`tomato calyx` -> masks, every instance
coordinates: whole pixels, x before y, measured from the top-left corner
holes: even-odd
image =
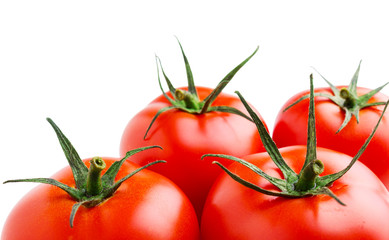
[[[46,119],[51,125],[56,133],[58,139],[72,171],[75,182],[75,187],[72,187],[50,178],[34,178],[10,180],[4,182],[4,183],[17,182],[29,182],[49,184],[57,187],[69,194],[76,202],[73,206],[70,215],[70,226],[73,227],[73,224],[76,213],[81,205],[89,208],[96,206],[111,197],[121,185],[125,181],[140,171],[154,164],[166,162],[162,160],[153,161],[148,164],[138,168],[119,180],[115,182],[115,179],[123,163],[131,156],[142,151],[153,148],[162,148],[159,146],[151,146],[139,148],[130,151],[119,161],[114,162],[106,172],[101,177],[101,172],[105,169],[106,165],[103,159],[99,157],[95,157],[90,160],[90,167],[88,168],[79,156],[77,152],[71,143],[66,137],[55,123],[49,118]]]
[[[206,154],[202,156],[202,159],[209,156],[214,157],[225,158],[240,163],[255,173],[259,175],[278,188],[279,192],[262,188],[242,178],[217,161],[212,162],[222,168],[233,179],[243,185],[261,193],[269,195],[290,198],[298,198],[324,194],[329,196],[336,200],[340,205],[345,205],[329,188],[334,182],[342,177],[353,165],[359,158],[366,148],[372,138],[380,123],[388,105],[389,101],[385,103],[385,107],[374,129],[363,145],[347,166],[339,172],[323,176],[320,176],[324,170],[324,163],[317,159],[316,146],[315,112],[314,107],[314,97],[313,78],[311,74],[310,79],[310,97],[308,125],[308,133],[306,157],[303,165],[299,173],[297,173],[289,167],[283,158],[275,143],[271,138],[260,118],[256,114],[250,107],[246,101],[240,93],[236,92],[246,108],[256,125],[265,148],[271,159],[280,170],[284,178],[278,178],[270,176],[258,167],[251,163],[239,158],[232,156],[220,154]]]
[[[318,92],[313,95],[317,96],[324,97],[329,99],[342,109],[343,109],[345,113],[345,117],[341,125],[336,133],[340,132],[348,123],[354,115],[358,124],[359,122],[359,111],[364,108],[380,105],[385,105],[385,102],[378,102],[368,103],[372,96],[373,96],[377,93],[389,83],[387,83],[361,96],[357,96],[357,84],[359,76],[360,66],[361,62],[360,62],[356,71],[354,74],[348,87],[346,88],[339,89],[336,87],[319,73],[319,74],[327,83],[332,91],[333,95]],[[285,111],[301,101],[305,99],[309,98],[309,94],[303,96],[287,107],[283,110]]]
[[[251,121],[251,118],[237,109],[227,106],[212,106],[212,104],[217,97],[238,71],[255,55],[259,48],[258,46],[253,53],[225,76],[205,99],[201,100],[199,99],[196,87],[194,81],[192,71],[187,58],[180,42],[178,41],[184,59],[188,85],[188,90],[178,89],[174,87],[163,69],[160,59],[156,55],[158,80],[160,88],[164,96],[172,105],[161,109],[160,109],[153,118],[144,136],[145,139],[151,127],[160,114],[173,109],[177,109],[192,114],[203,114],[214,111],[221,112],[226,112],[239,115]],[[160,78],[160,72],[159,68],[161,68],[162,73],[167,84],[170,92],[173,98],[167,95],[162,86]]]

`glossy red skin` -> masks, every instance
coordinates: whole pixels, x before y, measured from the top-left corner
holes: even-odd
[[[164,150],[154,149],[142,152],[132,156],[130,160],[142,165],[154,160],[161,159],[168,161],[163,165],[153,165],[151,169],[173,180],[187,195],[192,202],[199,217],[207,194],[213,182],[222,171],[201,160],[201,156],[208,153],[222,153],[240,157],[265,150],[256,129],[255,124],[240,116],[228,113],[212,112],[200,115],[191,114],[178,110],[171,110],[160,115],[150,130],[145,141],[143,137],[152,119],[161,108],[171,105],[162,94],[153,101],[129,122],[123,134],[119,153],[123,156],[128,150],[143,146],[160,145]],[[234,107],[248,114],[238,97],[222,93],[214,100],[213,107],[222,105]],[[197,87],[199,98],[203,99],[211,93],[212,89],[201,87]]]
[[[140,239],[144,240],[153,239],[163,240],[168,239],[186,239],[199,240],[199,231],[195,212],[190,202],[181,190],[167,178],[145,169],[126,180],[113,196],[104,202],[92,208],[81,206],[75,217],[73,229],[69,224],[69,218],[72,207],[75,201],[63,191],[53,186],[42,184],[36,187],[18,202],[8,217],[4,226],[1,240],[8,240],[27,239],[31,240],[54,239],[78,239],[82,240],[93,239]],[[52,177],[62,182],[74,186],[71,170],[67,167],[56,174]],[[140,166],[133,163],[125,162],[118,174],[116,180],[123,177]],[[108,168],[117,159],[109,158],[104,158]]]
[[[330,188],[347,206],[342,206],[329,196],[323,195],[294,199],[264,195],[238,183],[226,174],[222,174],[216,181],[210,192],[205,205],[201,224],[202,240],[220,239],[227,240],[253,240],[264,239],[268,240],[301,239],[329,239],[333,240],[356,239],[384,240],[389,238],[389,193],[377,177],[365,166],[357,161],[351,170],[333,184]],[[324,175],[342,170],[352,159],[347,155],[323,148],[318,148],[318,159],[322,160],[325,166]],[[293,170],[299,172],[305,158],[306,146],[290,146],[279,150]],[[280,172],[265,152],[244,157],[246,160],[258,166],[267,173],[276,177],[280,177]],[[243,178],[266,189],[277,190],[262,178],[241,165],[234,163],[227,167]]]
[[[343,121],[345,115],[344,111],[331,101],[326,98],[320,97],[315,97],[315,107],[317,139],[317,146],[328,148],[345,153],[351,156],[355,156],[376,125],[384,107],[382,106],[369,107],[361,110],[359,114],[359,124],[356,120],[354,115],[346,127],[336,134]],[[294,96],[288,100],[280,111],[276,119],[273,132],[273,139],[277,144],[278,147],[282,147],[294,145],[305,145],[307,140],[307,128],[309,99],[307,99],[297,104],[283,113],[284,108],[292,103],[302,96],[308,94],[307,90]],[[386,112],[372,140],[365,151],[359,159],[374,172],[389,189],[389,112]],[[386,102],[389,98],[381,93],[377,93],[371,98],[369,102]],[[357,88],[357,92],[359,96],[366,93],[371,90],[364,88]],[[317,88],[314,92],[325,92],[331,94],[329,88]],[[345,86],[340,86],[339,89]]]

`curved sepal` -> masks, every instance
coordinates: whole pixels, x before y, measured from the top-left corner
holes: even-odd
[[[379,102],[371,103],[369,104],[368,102],[372,96],[373,96],[385,87],[388,83],[385,83],[385,84],[363,95],[358,98],[359,104],[361,107],[361,109],[365,107],[367,107],[379,105],[384,105],[387,103],[383,102]]]
[[[139,148],[132,150],[128,151],[124,157],[119,161],[114,162],[110,167],[105,173],[102,177],[103,184],[111,186],[114,184],[114,179],[115,181],[116,176],[120,169],[122,165],[127,159],[133,155],[138,153],[149,149],[156,148],[163,149],[159,146],[148,146],[146,147]]]
[[[300,102],[304,100],[309,98],[310,96],[310,94],[305,94],[307,95],[304,95],[291,104],[284,108],[283,112],[284,112],[291,108]],[[331,100],[336,103],[337,103],[337,98],[332,95],[324,93],[320,93],[314,93],[314,96],[317,97],[325,97]]]
[[[247,120],[252,121],[254,121],[251,118],[241,111],[235,108],[234,108],[227,106],[211,106],[209,109],[210,113],[211,111],[216,112],[223,112],[235,114],[247,119]]]
[[[150,130],[152,126],[155,121],[159,116],[161,114],[164,112],[168,111],[172,109],[176,109],[178,107],[173,106],[169,106],[167,107],[161,108],[156,114],[153,118],[146,131],[143,139],[145,140],[149,131]]]
[[[162,73],[164,76],[166,82],[169,88],[169,90],[172,95],[172,96],[176,96],[175,95],[176,90],[169,79],[166,75],[163,69],[162,64],[159,58],[156,55],[157,67],[157,73],[159,86],[165,98],[169,100],[169,102],[173,105],[175,104],[175,100],[169,97],[164,90],[161,83],[160,79],[158,62],[161,68]]]
[[[162,163],[166,163],[166,161],[162,160],[157,160],[152,162],[151,162],[145,165],[140,167],[124,177],[113,184],[112,189],[113,190],[110,190],[111,195],[120,187],[123,182],[127,180],[131,177],[135,175],[137,173],[155,164]]]
[[[291,197],[290,195],[284,192],[280,192],[272,191],[262,188],[250,182],[245,180],[238,175],[232,172],[227,168],[219,162],[215,161],[213,163],[218,165],[224,171],[234,180],[241,184],[258,192],[269,195],[274,196],[287,197]]]
[[[347,205],[341,201],[328,187],[321,187],[323,188],[318,188],[313,191],[312,190],[314,196],[315,195],[326,195],[332,198],[337,201],[340,205],[345,206]]]
[[[4,182],[3,183],[3,184],[10,183],[22,182],[39,183],[47,184],[58,187],[59,188],[63,190],[67,193],[73,198],[77,200],[80,200],[82,196],[78,190],[74,188],[68,186],[54,179],[48,178],[29,178],[27,179],[22,179],[8,180]]]
[[[202,113],[209,112],[209,108],[218,95],[221,93],[224,88],[230,81],[241,68],[255,55],[259,48],[259,45],[252,54],[236,67],[225,76],[214,89],[211,93],[211,94],[206,97],[203,101],[204,103],[203,108],[202,108],[200,113]]]
[[[285,180],[276,178],[271,176],[267,174],[258,167],[242,159],[233,156],[221,154],[206,154],[201,157],[203,159],[207,157],[215,157],[228,159],[239,163],[267,180],[282,191],[287,191],[287,190],[286,186],[287,184]],[[224,171],[229,172],[229,170],[228,169],[224,169],[221,163],[217,161],[212,162],[222,167]]]
[[[73,228],[74,224],[74,222],[75,216],[80,206],[87,203],[89,201],[80,201],[82,202],[78,202],[72,206],[72,208],[69,220],[70,227]]]

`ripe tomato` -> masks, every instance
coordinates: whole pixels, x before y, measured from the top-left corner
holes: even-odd
[[[345,117],[345,112],[337,104],[325,97],[315,97],[315,103],[317,146],[328,148],[345,153],[354,157],[371,132],[378,120],[383,110],[384,106],[372,106],[364,108],[359,111],[359,124],[354,116],[352,117],[346,126],[337,133]],[[287,110],[283,110],[302,96],[306,95],[310,91],[303,91],[290,98],[279,113],[274,124],[273,139],[276,143],[278,147],[282,147],[302,144],[306,144],[307,134],[308,108],[309,103],[308,99],[303,100]],[[363,154],[359,159],[374,172],[389,189],[389,120],[389,113],[386,112],[373,138]],[[369,99],[369,103],[378,102],[386,102],[389,98],[381,93],[377,93]],[[357,86],[356,92],[358,96],[362,96],[371,90]],[[314,93],[323,93],[332,94],[331,88],[317,88]],[[341,89],[345,86],[337,86],[336,89]]]
[[[377,177],[366,167],[357,161],[351,169],[341,178],[335,181],[329,188],[346,206],[342,206],[332,198],[326,195],[317,195],[309,197],[295,198],[288,198],[266,195],[253,190],[235,181],[231,177],[224,173],[217,179],[208,196],[202,217],[201,232],[203,240],[224,239],[243,240],[272,239],[280,240],[287,239],[340,239],[389,239],[389,193]],[[317,148],[317,159],[321,160],[325,167],[322,175],[338,172],[346,167],[352,158],[345,154],[322,148]],[[248,181],[267,190],[279,190],[276,187],[246,167],[237,163],[229,164],[228,169]],[[280,149],[280,152],[289,166],[297,173],[302,167],[306,154],[306,146],[291,146]],[[282,178],[282,174],[267,153],[259,153],[242,158],[259,167],[265,172],[274,177]]]
[[[2,240],[31,239],[141,239],[198,239],[197,219],[193,207],[182,191],[168,179],[145,168],[123,183],[113,196],[97,206],[90,208],[81,206],[75,217],[73,229],[69,224],[69,217],[75,201],[65,192],[56,187],[49,185],[40,185],[27,194],[15,207],[10,214],[3,229]],[[75,184],[70,167],[66,167],[52,177],[57,180],[70,186],[74,186]],[[118,180],[140,167],[135,164],[127,161],[122,166],[116,178]],[[109,158],[103,158],[108,167],[119,159]],[[89,161],[84,162],[89,166]]]
[[[46,183],[35,188],[19,201],[9,215],[4,226],[1,238],[2,240],[33,239],[136,239],[173,239],[177,240],[186,239],[198,240],[199,236],[198,221],[194,209],[186,195],[169,179],[144,168],[158,162],[151,163],[142,167],[125,160],[135,153],[157,146],[146,147],[129,151],[121,160],[114,158],[101,158],[97,157],[82,161],[73,146],[52,120],[48,119],[55,131],[69,163],[69,167],[64,168],[51,178],[42,178],[11,180],[5,182],[35,182]]]
[[[201,160],[201,156],[206,153],[223,153],[235,156],[242,156],[257,152],[264,151],[261,141],[254,124],[246,119],[235,114],[222,112],[209,112],[202,114],[192,114],[176,109],[169,110],[161,114],[154,123],[145,139],[143,138],[148,127],[153,118],[160,109],[171,106],[170,102],[162,95],[153,101],[144,109],[134,116],[128,124],[123,134],[120,149],[121,155],[125,154],[128,150],[148,145],[160,145],[164,150],[157,150],[151,149],[132,156],[130,160],[142,165],[154,160],[166,160],[167,164],[157,164],[150,167],[150,169],[168,177],[184,191],[192,202],[199,217],[209,189],[221,170],[213,167]],[[216,106],[229,106],[246,112],[239,98],[229,94],[221,93],[212,104]],[[197,87],[198,96],[201,101],[211,93],[213,89],[202,87]]]
[[[216,169],[201,161],[201,156],[206,153],[224,153],[236,156],[241,156],[257,152],[264,151],[260,138],[256,133],[255,125],[250,122],[251,120],[239,99],[234,96],[222,93],[224,88],[234,76],[251,58],[257,52],[258,48],[247,58],[225,76],[214,89],[195,86],[192,72],[187,58],[180,43],[181,49],[185,64],[188,82],[187,87],[175,89],[166,75],[158,58],[163,75],[169,88],[169,92],[165,92],[162,88],[158,71],[158,81],[163,94],[154,100],[144,109],[131,119],[122,136],[120,152],[123,156],[128,150],[148,145],[157,145],[162,147],[164,151],[145,151],[134,156],[131,160],[142,165],[156,159],[162,159],[168,162],[162,166],[152,165],[151,169],[173,180],[187,195],[193,204],[199,219],[200,219],[203,205],[207,194],[220,169]]]

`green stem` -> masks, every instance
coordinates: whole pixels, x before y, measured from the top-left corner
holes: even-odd
[[[342,88],[340,91],[340,96],[345,100],[343,104],[343,106],[347,108],[347,109],[351,109],[355,107],[356,103],[356,101],[355,97],[351,94],[347,88]]]
[[[192,110],[200,110],[200,106],[199,101],[196,96],[187,91],[182,90],[180,89],[176,89],[175,94],[175,98],[180,101],[182,101],[185,103],[185,107]]]
[[[99,157],[95,157],[90,160],[90,167],[88,173],[86,187],[87,195],[92,196],[98,195],[102,192],[103,188],[102,184],[101,175],[102,170],[106,167],[106,165],[103,159]]]
[[[320,160],[316,159],[312,161],[301,170],[299,178],[295,185],[295,190],[300,191],[306,191],[310,190],[314,188],[316,184],[316,179],[324,170],[324,165]]]

